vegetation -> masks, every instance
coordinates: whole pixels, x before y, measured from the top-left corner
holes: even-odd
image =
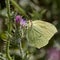
[[[59,58],[60,52],[60,20],[59,22],[60,16],[60,0],[3,0],[3,1],[1,0],[0,3],[0,60],[60,60],[60,56]]]

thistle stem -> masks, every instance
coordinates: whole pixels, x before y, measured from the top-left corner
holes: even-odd
[[[8,32],[10,35],[11,31],[10,26],[11,22],[10,17],[10,0],[6,0],[6,5],[8,17]],[[9,34],[6,42],[6,56],[7,60],[12,60],[11,56],[10,58],[9,49],[10,41],[10,37]]]

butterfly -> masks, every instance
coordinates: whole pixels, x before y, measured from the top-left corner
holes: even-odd
[[[44,21],[38,20],[34,20],[36,21],[32,21],[32,26],[30,27],[31,24],[29,23],[28,29],[26,35],[27,40],[29,45],[34,47],[39,48],[43,47],[48,44],[49,41],[57,31],[56,27],[52,24]]]

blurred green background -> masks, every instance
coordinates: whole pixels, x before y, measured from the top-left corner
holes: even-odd
[[[28,17],[26,18],[24,15],[23,17],[27,19],[36,20],[41,20],[49,22],[55,25],[58,30],[58,32],[54,35],[56,36],[53,36],[48,45],[40,49],[33,48],[29,47],[29,48],[31,52],[29,53],[32,53],[30,58],[28,59],[31,60],[50,60],[48,59],[53,60],[49,58],[47,58],[47,54],[48,56],[47,52],[48,52],[47,49],[48,51],[51,47],[52,49],[55,48],[59,51],[60,51],[60,0],[16,0],[16,1],[19,5],[26,13]],[[4,22],[8,21],[4,19],[7,17],[6,7],[5,0],[0,0],[0,33],[3,31],[5,31],[7,27],[5,25],[7,24]],[[0,36],[0,58],[4,58],[1,60],[5,60],[4,57],[5,56],[1,53],[4,53],[5,47],[5,42],[3,39],[2,40]],[[16,56],[15,60],[19,60],[22,58],[20,58],[18,53],[20,52],[16,49],[14,50],[11,49],[11,55],[15,54],[13,55]],[[17,14],[19,14],[19,12],[17,13],[16,8],[15,10],[14,5],[13,7],[11,3],[11,11],[12,11],[11,15],[12,17],[13,15],[12,20],[14,16]],[[56,55],[60,56],[60,52],[57,54]],[[56,60],[60,60],[60,58],[58,59]],[[18,43],[17,41],[16,45]],[[15,46],[17,47],[18,46],[14,45]],[[4,35],[3,37],[5,38]],[[11,44],[13,43],[12,41]],[[16,42],[15,40],[14,42]]]

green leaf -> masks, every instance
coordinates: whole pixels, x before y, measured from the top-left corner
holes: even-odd
[[[28,17],[26,13],[15,1],[16,0],[10,0],[12,4],[20,14],[25,15],[23,16]]]
[[[12,38],[12,35],[7,32],[3,32],[0,34],[0,38],[4,41],[7,41],[9,35],[10,38]]]
[[[8,37],[6,33],[2,33],[1,32],[0,37],[3,41],[6,41]]]
[[[49,41],[52,37],[57,31],[57,30],[54,25],[51,24],[47,22],[36,20],[37,21],[32,21],[32,25],[32,27],[30,27],[31,24],[29,23],[30,24],[28,30],[27,31],[26,37],[28,41],[29,45],[34,46],[32,47],[40,48],[48,44]]]

